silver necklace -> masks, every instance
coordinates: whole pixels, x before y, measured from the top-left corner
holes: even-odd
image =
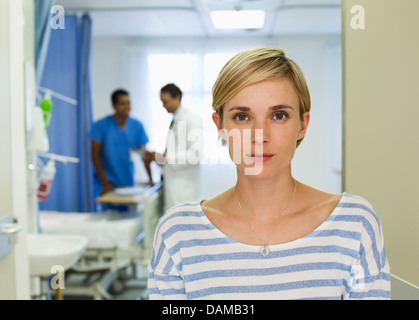
[[[252,231],[261,243],[262,245],[260,249],[260,252],[263,257],[265,257],[270,253],[270,249],[268,245],[268,244],[272,237],[283,216],[284,216],[290,203],[294,196],[296,192],[297,186],[296,180],[294,178],[294,184],[295,184],[293,193],[288,202],[277,223],[272,230],[266,242],[266,243],[259,237],[247,216],[238,199],[235,192],[235,185],[233,188],[233,193],[236,199],[237,203],[243,214]]]

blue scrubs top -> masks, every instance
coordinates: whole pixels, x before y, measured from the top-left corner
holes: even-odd
[[[116,121],[114,115],[110,115],[96,122],[93,126],[90,133],[90,138],[100,143],[102,146],[100,157],[106,174],[114,188],[124,186],[134,186],[134,165],[130,158],[130,149],[144,146],[149,140],[141,122],[135,119],[129,117],[126,122],[124,129],[121,130]],[[95,191],[95,197],[98,196],[103,185],[95,173],[94,177]]]

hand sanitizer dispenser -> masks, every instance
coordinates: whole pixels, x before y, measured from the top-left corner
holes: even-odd
[[[55,162],[52,158],[51,160],[49,160],[47,164],[43,169],[40,176],[40,183],[37,196],[39,200],[43,201],[47,199],[49,194],[56,171]]]
[[[28,148],[30,150],[47,152],[49,149],[49,142],[47,134],[45,127],[44,115],[42,109],[39,107],[33,107],[32,118],[33,116],[33,125],[31,130],[29,139]]]

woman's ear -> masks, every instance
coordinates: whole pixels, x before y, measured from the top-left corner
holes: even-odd
[[[298,139],[296,140],[300,140],[303,139],[306,133],[308,126],[308,125],[310,121],[310,114],[309,112],[305,112],[303,115],[303,119],[301,122],[300,130],[298,134]]]
[[[221,138],[225,140],[225,137],[223,137],[223,132],[222,128],[223,130],[222,121],[220,114],[216,112],[215,112],[212,114],[212,118],[216,126],[218,131]]]
[[[222,123],[220,115],[216,112],[215,111],[212,115],[213,122],[214,122],[216,126],[218,131],[220,131],[222,128]]]
[[[222,119],[219,113],[215,112],[212,115],[213,122],[214,122],[217,128],[219,136],[220,137],[222,141],[222,145],[225,145],[227,141],[226,133],[226,129],[222,127]]]

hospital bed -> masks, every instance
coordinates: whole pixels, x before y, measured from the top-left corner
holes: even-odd
[[[136,266],[146,267],[150,257],[156,224],[162,213],[162,184],[157,184],[152,187],[145,188],[142,193],[134,195],[138,201],[137,209],[126,213],[110,211],[95,213],[44,211],[39,212],[39,225],[42,233],[57,233],[74,234],[86,236],[89,240],[85,253],[75,265],[65,272],[65,287],[63,291],[63,295],[80,296],[89,296],[95,299],[112,299],[111,293],[120,293],[124,288],[131,268],[131,278],[136,278]],[[73,281],[78,278],[78,282]]]

